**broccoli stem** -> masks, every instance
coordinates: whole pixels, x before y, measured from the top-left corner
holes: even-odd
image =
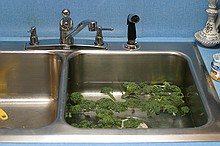
[[[100,92],[105,94],[109,96],[113,101],[116,101],[115,97],[112,95],[113,89],[109,87],[103,87]]]

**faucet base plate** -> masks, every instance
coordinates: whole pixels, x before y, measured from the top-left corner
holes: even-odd
[[[137,44],[137,43],[133,45],[126,43],[124,45],[123,43],[123,48],[127,49],[125,50],[134,51],[138,50],[142,47]]]

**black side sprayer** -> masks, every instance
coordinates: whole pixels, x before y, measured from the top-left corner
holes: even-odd
[[[138,15],[130,14],[129,14],[127,18],[127,22],[128,28],[127,36],[128,40],[126,45],[125,46],[126,48],[130,50],[131,49],[137,49],[139,48],[136,41],[136,36],[137,38],[136,33],[136,28],[135,24],[139,22],[140,20],[139,16]]]

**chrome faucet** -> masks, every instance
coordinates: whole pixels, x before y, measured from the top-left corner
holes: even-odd
[[[218,44],[220,44],[220,34],[218,28],[220,24],[220,10],[217,9],[217,4],[218,0],[207,0],[209,1],[208,8],[206,11],[208,14],[208,20],[204,29],[195,33],[195,39],[200,42],[203,46],[208,47],[213,47]]]
[[[85,46],[88,46],[99,47],[107,49],[107,44],[104,44],[103,39],[102,31],[107,30],[111,31],[114,29],[110,28],[103,28],[99,25],[100,26],[97,26],[97,22],[93,20],[90,20],[88,19],[81,22],[75,27],[73,27],[73,20],[68,16],[70,16],[70,12],[68,9],[64,9],[62,10],[62,14],[63,18],[60,21],[59,27],[60,33],[59,45],[62,44],[66,44],[63,46],[67,48],[64,49],[69,49],[71,44],[83,46],[83,44],[74,44],[74,37],[82,30],[87,26],[89,31],[96,31],[96,35],[95,40],[94,42],[88,41],[83,41],[83,42]],[[31,32],[29,45],[26,46],[26,48],[30,47],[34,47],[39,46],[39,44],[38,39],[36,31],[36,27],[33,26],[29,32]],[[44,45],[48,45],[48,43],[55,45],[59,42],[49,41],[43,41],[42,43],[41,41],[41,46]]]
[[[97,22],[92,20],[85,20],[81,22],[74,28],[73,27],[73,22],[71,18],[69,17],[70,13],[71,12],[67,9],[64,9],[62,12],[63,17],[60,21],[60,43],[63,44],[69,44],[67,45],[73,44],[73,37],[75,36],[83,29],[87,26],[88,26],[89,31],[96,31],[97,27]]]

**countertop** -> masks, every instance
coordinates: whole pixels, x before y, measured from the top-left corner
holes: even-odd
[[[213,55],[217,53],[220,53],[220,46],[218,46],[214,48],[210,49],[211,48],[206,48],[199,45],[197,45],[198,47],[204,62],[208,71],[210,71],[211,67],[211,63],[213,58]],[[219,99],[220,97],[220,82],[218,82],[212,79],[212,81],[215,87],[216,91],[218,93]]]
[[[161,145],[166,146],[172,146],[176,145],[185,146],[213,146],[220,145],[220,139],[219,142],[190,142],[180,143],[176,142],[172,143],[113,143],[109,144],[85,143],[76,144],[64,143],[57,144],[53,143],[54,144],[46,143],[48,144],[42,143],[19,143],[21,145],[33,146],[38,145],[45,145],[50,146],[54,145],[61,146],[66,145],[70,146],[74,145],[85,146],[91,145],[100,146],[114,145],[115,146],[119,145],[128,146],[134,146],[132,145],[142,146],[146,145],[151,146],[157,146]],[[213,54],[218,53],[220,53],[220,46],[219,46],[212,48],[206,48],[202,46],[199,44],[197,44],[197,45],[202,57],[205,64],[208,72],[210,72],[211,67],[211,63]],[[138,39],[138,41],[147,42],[194,42],[194,38],[149,38],[140,38],[142,39]],[[28,38],[0,38],[0,41],[24,41],[28,40]],[[218,95],[218,98],[220,98],[220,82],[218,82],[212,79],[214,86]],[[108,38],[110,39],[106,39],[106,41],[124,41],[127,39],[122,38],[120,39]],[[17,145],[18,143],[0,143],[0,145],[4,145],[9,146]]]

